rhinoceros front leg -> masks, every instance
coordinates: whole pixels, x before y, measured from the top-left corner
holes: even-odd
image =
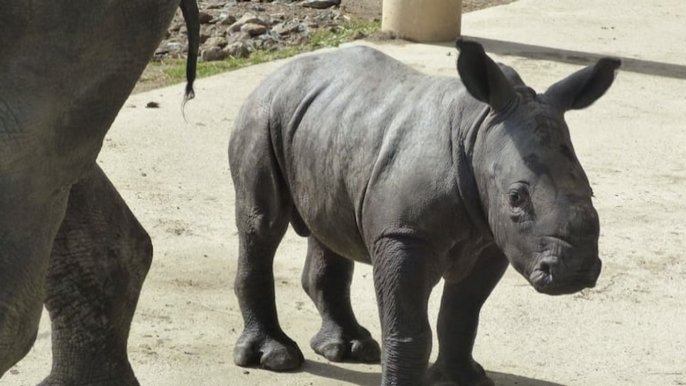
[[[306,261],[302,276],[302,283],[303,287],[315,304],[322,318],[322,325],[320,330],[312,339],[310,343],[313,350],[333,362],[348,360],[369,363],[377,363],[380,359],[380,348],[378,343],[373,340],[369,331],[359,324],[353,312],[350,300],[350,288],[354,267],[354,262],[338,255],[310,236],[308,242],[308,249]]]
[[[22,176],[10,173],[4,174],[0,171],[0,378],[11,367],[24,357],[34,344],[43,307],[44,289],[44,280],[49,264],[49,256],[53,241],[65,212],[69,188],[62,188],[49,192],[55,187],[41,186],[41,181],[46,179],[39,177],[22,181]],[[0,145],[0,170],[2,166],[2,155],[6,148]],[[0,132],[2,121],[3,117],[0,116]]]
[[[493,246],[484,251],[478,259],[476,264],[468,276],[458,283],[445,283],[439,316],[437,329],[439,344],[439,353],[436,363],[431,367],[429,380],[431,384],[462,386],[491,386],[495,384],[487,377],[483,368],[472,358],[472,352],[477,332],[481,307],[503,275],[508,265],[507,259],[497,247]]]
[[[52,338],[53,364],[51,373],[40,385],[94,385],[129,386],[138,384],[127,358],[127,339],[142,285],[152,261],[152,245],[149,237],[101,170],[97,167],[88,177],[72,187],[65,217],[54,242],[46,284],[46,295],[45,303],[52,321]]]
[[[426,371],[431,350],[432,336],[427,314],[428,300],[431,291],[440,278],[436,255],[422,242],[415,240],[385,238],[375,243],[373,267],[375,289],[379,308],[383,339],[382,356],[382,386],[416,386],[425,384]]]

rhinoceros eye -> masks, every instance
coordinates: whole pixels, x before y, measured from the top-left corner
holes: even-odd
[[[508,193],[509,205],[513,208],[519,208],[523,206],[526,202],[527,198],[527,192],[523,189],[511,189]]]

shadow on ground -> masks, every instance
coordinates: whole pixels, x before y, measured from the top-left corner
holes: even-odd
[[[381,381],[381,377],[380,370],[375,372],[365,372],[339,367],[334,364],[317,362],[306,360],[304,366],[299,370],[319,377],[336,380],[342,383],[363,386],[378,386]],[[562,384],[529,378],[511,374],[496,372],[488,372],[488,374],[497,386],[565,386]]]
[[[538,60],[546,60],[572,64],[587,65],[592,63],[605,56],[611,56],[622,60],[622,64],[621,71],[628,71],[643,74],[660,76],[681,79],[686,79],[686,66],[684,65],[639,59],[635,58],[612,55],[611,53],[603,54],[570,50],[534,45],[470,36],[463,36],[463,38],[476,41],[482,44],[487,52],[500,55],[518,56]],[[434,45],[444,46],[454,48],[454,43],[449,42],[445,43],[437,43]]]
[[[497,386],[564,386],[563,384],[530,378],[525,377],[512,374],[503,373],[497,372],[490,372],[489,370],[488,374]]]
[[[334,364],[317,362],[309,360],[306,360],[300,371],[312,374],[319,377],[332,379],[351,384],[361,386],[378,386],[381,381],[380,366],[378,372],[365,372],[339,367]]]

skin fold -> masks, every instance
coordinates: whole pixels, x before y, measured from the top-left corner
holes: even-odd
[[[128,331],[143,280],[149,266],[152,252],[149,238],[95,162],[106,133],[166,31],[180,2],[167,0],[78,0],[65,2],[5,0],[0,8],[0,196],[0,377],[26,354],[35,340],[43,303],[48,308],[53,324],[53,368],[43,385],[137,385],[126,354]],[[181,4],[192,38],[189,52],[197,52],[197,4],[192,0],[183,0]],[[189,58],[188,96],[191,96],[196,57]]]
[[[527,87],[513,69],[493,62],[478,43],[460,40],[458,66],[459,78],[426,76],[369,47],[353,47],[294,60],[270,76],[248,98],[237,117],[229,146],[229,161],[236,192],[236,217],[239,245],[235,290],[244,319],[244,330],[234,349],[234,361],[241,366],[258,366],[277,371],[294,369],[304,361],[301,351],[279,326],[274,296],[273,257],[289,224],[309,241],[302,283],[322,316],[322,328],[310,342],[314,351],[332,361],[382,361],[382,385],[493,385],[472,355],[480,309],[510,263],[540,292],[555,295],[575,292],[594,285],[601,268],[598,252],[599,218],[591,202],[592,188],[574,153],[563,112],[588,107],[610,87],[620,61],[606,58],[562,80],[540,94]],[[354,261],[371,264],[382,329],[382,349],[357,322],[351,308],[349,293]],[[438,323],[439,353],[437,362],[428,370],[432,334],[427,315],[427,304],[432,289],[443,277],[445,285]]]

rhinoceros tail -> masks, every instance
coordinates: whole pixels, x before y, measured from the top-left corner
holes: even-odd
[[[186,67],[186,77],[187,81],[182,109],[188,100],[194,99],[195,95],[193,86],[196,76],[196,71],[199,48],[199,35],[200,31],[199,14],[198,6],[196,0],[180,0],[180,6],[186,25],[188,33],[188,53]]]

